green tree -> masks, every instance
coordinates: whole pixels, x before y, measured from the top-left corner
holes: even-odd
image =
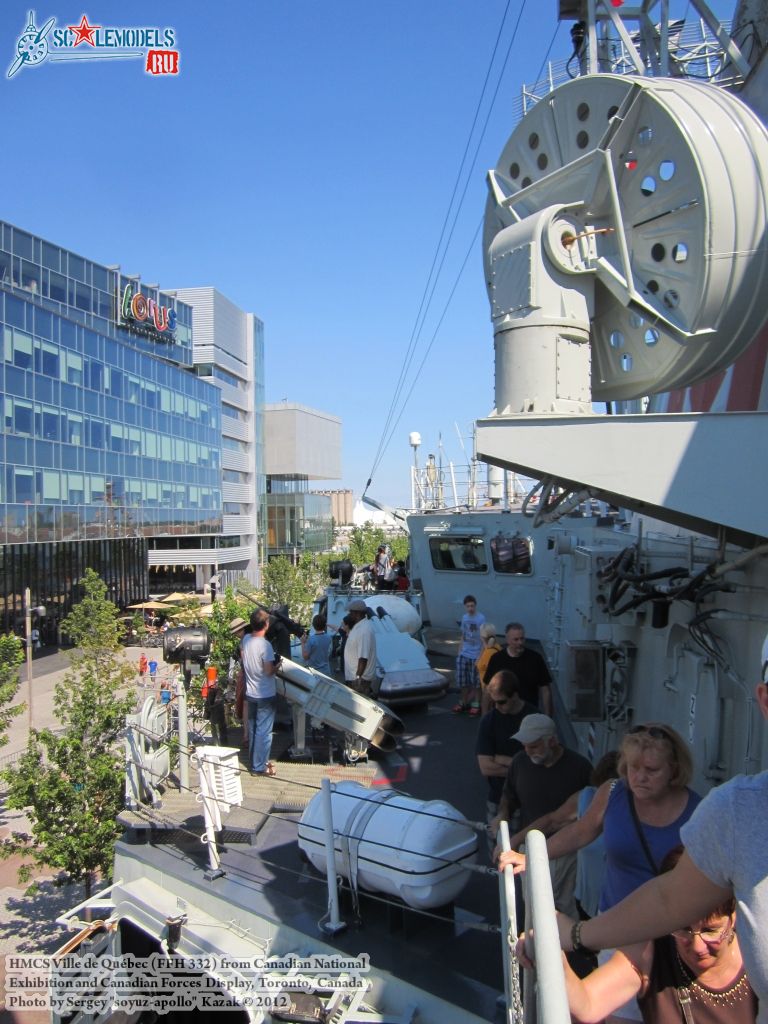
[[[324,588],[324,579],[322,571],[312,560],[312,556],[304,554],[296,567],[288,558],[281,556],[270,561],[263,567],[261,598],[264,605],[268,607],[287,605],[291,617],[305,625],[309,624],[313,604]]]
[[[24,711],[26,704],[11,706],[11,702],[15,697],[20,687],[19,666],[24,662],[24,656],[22,644],[19,638],[13,634],[0,636],[0,748],[8,743],[7,732],[13,719]]]
[[[71,668],[55,689],[54,706],[61,729],[56,734],[48,729],[32,730],[26,750],[19,762],[2,773],[8,787],[8,807],[26,810],[31,824],[31,837],[17,832],[3,847],[4,855],[21,852],[36,865],[59,868],[70,881],[83,882],[89,897],[95,871],[110,877],[114,841],[122,832],[115,819],[123,805],[124,761],[119,739],[127,714],[135,707],[135,694],[125,691],[133,676],[133,669],[122,659],[117,608],[108,600],[106,584],[89,568],[81,582],[84,596],[61,625],[77,649],[71,656]],[[21,881],[31,877],[32,867],[27,865],[19,871]]]
[[[348,552],[349,558],[356,567],[372,563],[375,558],[379,546],[389,545],[394,561],[405,560],[408,554],[409,546],[408,535],[403,531],[399,531],[395,534],[385,531],[383,527],[375,525],[371,520],[360,526],[352,527]]]
[[[248,621],[253,605],[252,601],[236,597],[231,587],[226,587],[223,598],[215,602],[212,614],[205,622],[211,637],[211,648],[210,663],[217,667],[220,679],[226,677],[230,659],[235,653],[239,640],[230,630],[230,624],[233,619],[240,618]]]

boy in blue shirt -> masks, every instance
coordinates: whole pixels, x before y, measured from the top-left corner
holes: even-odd
[[[473,717],[480,716],[479,689],[480,685],[476,667],[476,659],[480,655],[482,647],[480,628],[486,621],[485,616],[477,611],[476,598],[472,595],[466,595],[463,601],[465,612],[460,622],[461,636],[461,644],[456,663],[456,678],[460,691],[459,702],[452,709],[455,714],[466,713]]]

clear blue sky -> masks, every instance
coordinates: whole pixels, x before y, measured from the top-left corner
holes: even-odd
[[[3,123],[0,216],[53,241],[166,288],[211,284],[266,323],[266,400],[288,399],[338,415],[343,421],[343,479],[336,484],[361,493],[376,455],[506,3],[502,0],[262,0],[73,3],[56,0],[35,8],[37,27],[55,15],[57,27],[79,23],[83,13],[100,26],[170,26],[175,30],[181,63],[178,78],[145,76],[138,60],[50,62],[5,77],[30,8],[26,3],[4,0],[0,7],[0,58]],[[408,499],[409,431],[421,431],[425,453],[435,451],[441,431],[447,457],[462,461],[454,423],[468,438],[473,420],[491,410],[493,389],[493,341],[484,287],[479,243],[475,243],[449,310],[369,491],[374,497],[394,504]],[[419,343],[408,387],[423,357],[484,210],[484,171],[493,165],[510,131],[521,83],[535,80],[555,33],[557,0],[528,0],[478,156],[443,273]],[[499,52],[505,54],[523,2],[511,0]],[[570,55],[569,25],[561,25],[550,58]],[[713,2],[717,16],[731,17],[730,2]],[[684,14],[688,3],[672,1],[672,14]],[[502,61],[498,56],[490,82],[495,87]]]

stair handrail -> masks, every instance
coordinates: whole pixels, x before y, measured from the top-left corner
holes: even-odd
[[[531,960],[535,962],[535,969],[527,974],[524,989],[524,1021],[540,1024],[570,1024],[571,1018],[568,1003],[546,842],[544,834],[537,830],[531,830],[526,837],[526,869],[524,877],[526,950]]]

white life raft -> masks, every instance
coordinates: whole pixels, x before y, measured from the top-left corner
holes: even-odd
[[[468,865],[475,862],[478,845],[476,834],[454,807],[442,800],[421,801],[391,790],[371,790],[349,780],[335,784],[332,793],[332,809],[336,871],[357,887],[397,896],[412,908],[423,909],[441,906],[455,900],[470,876]],[[298,825],[299,845],[315,868],[325,874],[326,864],[322,795],[318,793],[307,806]]]

